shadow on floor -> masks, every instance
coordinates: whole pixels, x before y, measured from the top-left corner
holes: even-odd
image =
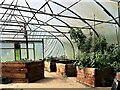
[[[46,77],[42,79],[35,82],[33,83],[47,83],[52,81],[57,78],[55,77]]]

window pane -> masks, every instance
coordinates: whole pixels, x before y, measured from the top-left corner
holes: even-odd
[[[2,62],[10,61],[14,61],[14,49],[0,49],[0,57],[2,58],[0,58]]]
[[[29,49],[29,59],[30,59],[34,60],[34,56],[33,51],[32,49]]]
[[[21,59],[23,59],[27,58],[27,56],[26,49],[21,49]]]
[[[20,44],[21,46],[21,48],[26,48],[26,44],[22,43]]]
[[[33,48],[33,44],[31,43],[29,43],[28,46],[28,48]]]
[[[0,43],[0,48],[14,48],[14,43]]]
[[[35,58],[36,60],[41,59],[43,58],[43,54],[42,43],[35,43]]]

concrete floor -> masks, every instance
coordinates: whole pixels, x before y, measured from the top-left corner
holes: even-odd
[[[102,88],[92,88],[82,84],[78,82],[76,82],[76,78],[74,77],[70,77],[64,78],[59,76],[54,72],[50,73],[46,71],[45,72],[45,78],[40,80],[33,83],[18,83],[4,84],[0,84],[0,88],[16,88],[20,90],[21,89],[26,90],[30,90],[30,88],[32,88],[31,90],[35,90],[33,89],[38,90],[40,90],[40,88],[45,88],[43,89],[47,88],[45,89],[50,88],[60,88],[58,89],[63,88],[75,88],[73,89],[78,88],[81,90],[81,89],[86,90],[111,90],[111,89],[110,87]]]

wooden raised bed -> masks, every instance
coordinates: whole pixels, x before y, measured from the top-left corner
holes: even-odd
[[[45,61],[45,70],[51,72],[56,72],[56,62],[58,61],[52,60],[50,61]]]
[[[16,83],[20,83],[33,82],[40,79],[44,78],[44,61],[35,61],[33,62],[3,62],[2,65],[2,77],[6,77],[12,80],[12,82]]]
[[[77,81],[78,81],[84,84],[94,87],[108,87],[112,86],[112,84],[113,80],[112,80],[114,77],[114,75],[111,69],[105,69],[101,71],[94,68],[85,68],[80,70],[77,66]]]
[[[68,63],[64,62],[66,63],[61,62],[63,63],[58,63],[56,64],[57,68],[57,74],[61,76],[74,77],[76,77],[76,67],[72,64],[74,63],[69,62],[71,63]]]

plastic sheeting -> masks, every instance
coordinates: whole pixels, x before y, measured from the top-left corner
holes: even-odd
[[[85,28],[83,29],[82,29],[85,33],[90,32],[88,31],[93,29],[86,29],[89,28],[94,28],[97,33],[100,34],[104,35],[109,43],[117,43],[117,36],[119,36],[119,42],[120,40],[120,31],[117,24],[115,24],[115,21],[93,0],[33,0],[18,0],[18,3],[17,0],[6,0],[2,3],[3,0],[0,0],[1,5],[0,10],[2,12],[0,15],[0,27],[2,32],[1,34],[1,38],[7,40],[9,40],[8,36],[11,37],[15,37],[11,39],[19,39],[23,40],[24,39],[24,35],[25,34],[21,35],[17,33],[13,33],[16,35],[13,35],[9,33],[6,33],[9,35],[4,35],[6,30],[11,29],[17,31],[23,30],[23,27],[17,26],[5,26],[1,24],[12,24],[16,24],[12,22],[15,22],[19,25],[23,25],[24,27],[24,23],[29,22],[29,23],[26,27],[27,32],[28,30],[28,36],[30,39],[28,40],[39,40],[44,39],[45,49],[45,57],[52,56],[59,57],[63,55],[67,56],[67,58],[74,59],[74,54],[77,49],[69,37],[69,33],[70,27],[79,28]],[[114,18],[118,18],[118,4],[119,3],[108,0],[97,0],[100,4],[104,6],[111,14]],[[32,11],[35,12],[40,9],[41,10],[36,13],[32,13]],[[15,7],[10,5],[10,4],[15,5],[17,6]],[[111,22],[113,23],[106,23],[107,21]],[[17,7],[18,6],[25,6],[23,7]],[[58,35],[62,35],[63,37],[58,36]],[[7,15],[9,14],[13,14],[13,16],[11,15]],[[58,55],[56,55],[56,52],[58,52]],[[38,57],[38,58],[42,57],[42,53],[40,57]],[[5,7],[10,9],[5,9]],[[50,39],[45,39],[47,38],[52,38]],[[53,38],[58,38],[56,39],[51,39]],[[15,8],[15,11],[14,9],[10,8]],[[21,23],[16,22],[18,21]],[[73,48],[72,43],[74,46]],[[85,19],[86,23],[84,21]],[[39,47],[43,45],[38,46]],[[21,51],[24,52],[24,51],[25,50]],[[98,21],[93,21],[96,20]],[[38,32],[41,31],[43,32]],[[33,35],[35,36],[30,36]]]

